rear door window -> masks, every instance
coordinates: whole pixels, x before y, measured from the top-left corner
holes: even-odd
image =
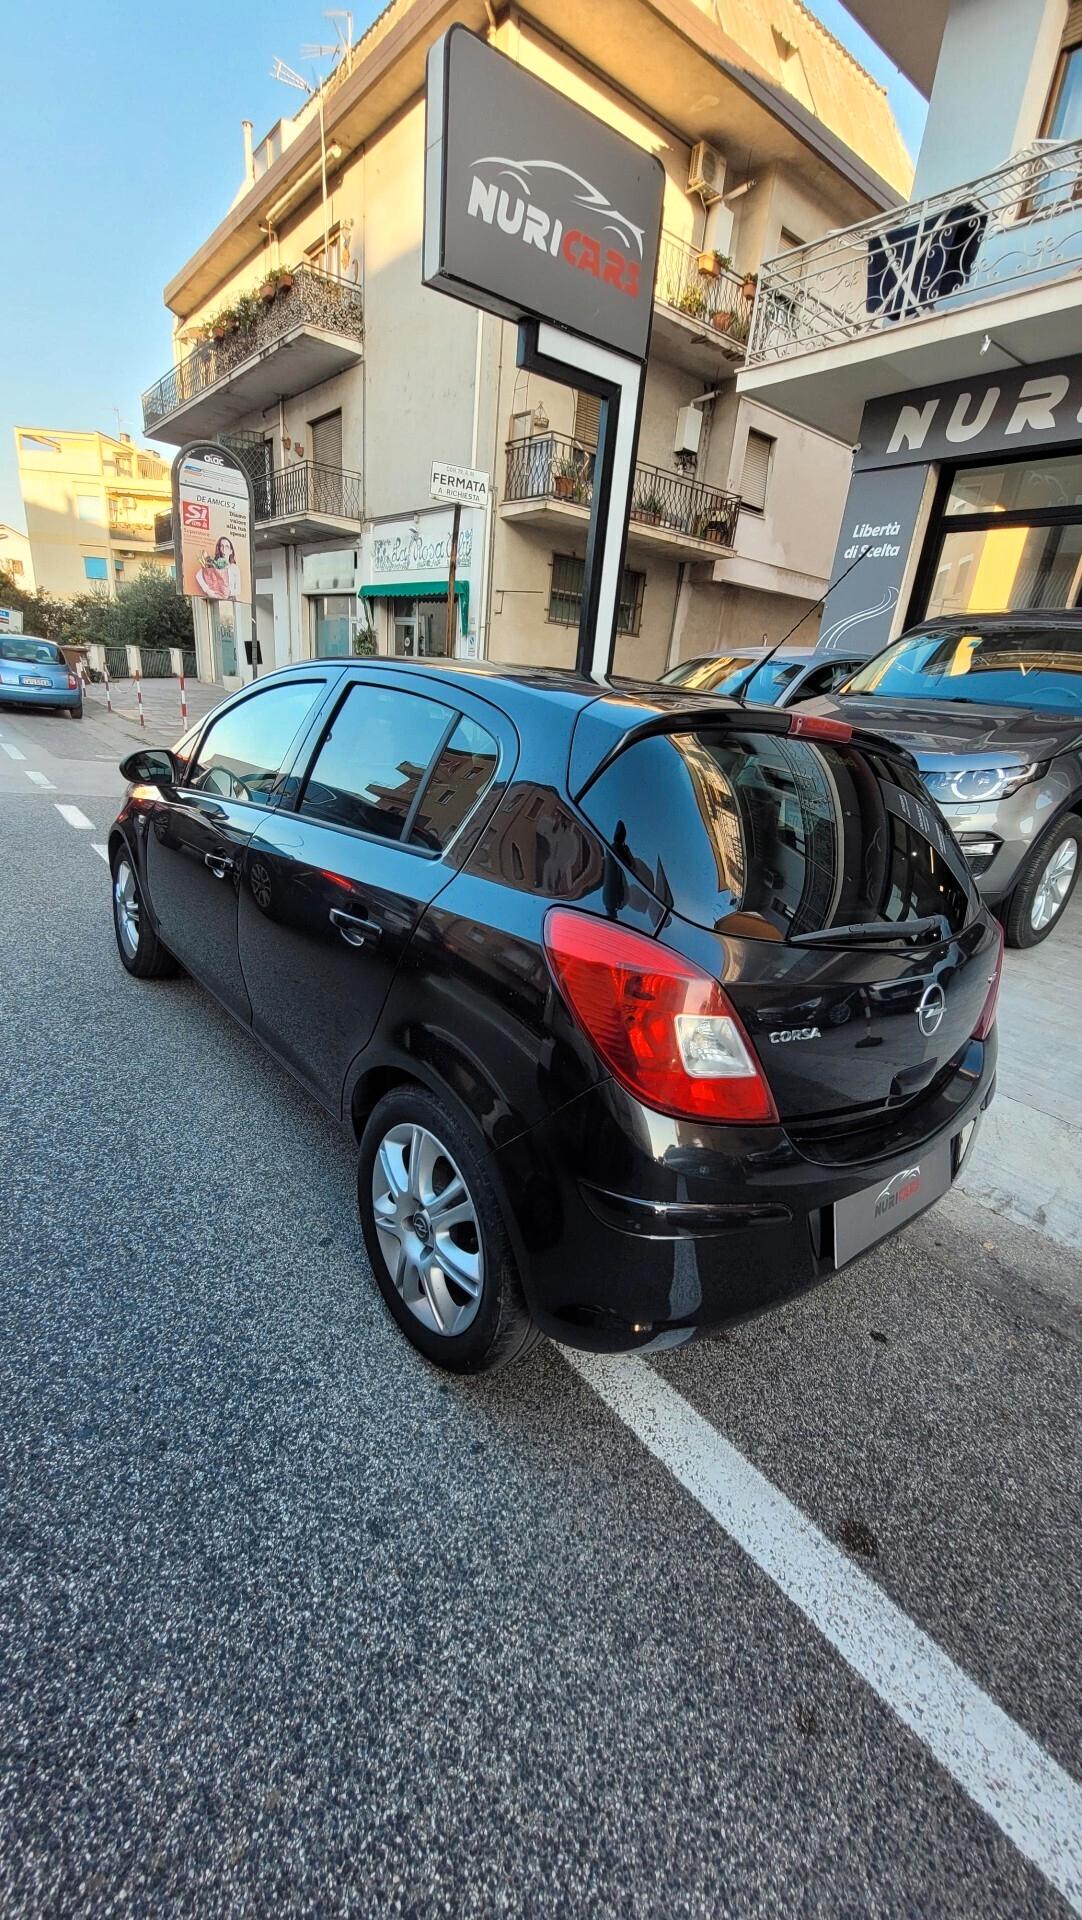
[[[323,740],[302,795],[300,811],[335,826],[400,841],[433,757],[449,738],[456,721],[454,710],[430,698],[389,688],[360,683],[352,685]]]
[[[662,902],[699,924],[730,935],[780,941],[793,934],[864,921],[905,921],[943,913],[953,931],[965,925],[971,911],[972,885],[963,858],[913,774],[903,763],[854,746],[826,744],[777,735],[705,729],[701,733],[664,735],[635,743],[621,754],[584,797],[583,808],[621,859]]]

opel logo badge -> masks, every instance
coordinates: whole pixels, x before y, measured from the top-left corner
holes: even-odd
[[[946,1009],[945,994],[939,983],[932,983],[926,989],[919,1003],[917,1011],[918,1023],[922,1034],[927,1037],[933,1036],[941,1025]]]

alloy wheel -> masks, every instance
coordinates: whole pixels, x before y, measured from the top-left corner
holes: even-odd
[[[484,1281],[484,1257],[476,1209],[460,1170],[440,1140],[424,1126],[409,1122],[395,1125],[383,1136],[371,1171],[373,1215],[379,1243],[391,1280],[406,1306],[427,1329],[448,1337],[464,1332],[478,1313]]]
[[[125,857],[118,861],[114,876],[113,897],[117,929],[124,951],[131,960],[135,958],[139,943],[139,925],[140,909],[137,885],[132,867]]]
[[[1078,862],[1078,843],[1073,837],[1063,840],[1052,854],[1037,884],[1031,909],[1031,923],[1035,931],[1044,931],[1060,914],[1071,890]]]

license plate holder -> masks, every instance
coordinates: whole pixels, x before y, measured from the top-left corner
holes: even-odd
[[[834,1268],[840,1268],[918,1215],[948,1191],[952,1182],[952,1141],[946,1137],[921,1154],[916,1154],[896,1168],[892,1175],[834,1203]]]

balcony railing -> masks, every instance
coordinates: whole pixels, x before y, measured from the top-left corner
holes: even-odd
[[[292,285],[280,286],[272,301],[259,301],[249,320],[203,342],[142,395],[144,425],[147,429],[217,383],[260,350],[267,348],[295,329],[305,325],[352,336],[359,341],[363,336],[362,296],[354,284],[305,264],[292,271]]]
[[[153,521],[145,519],[138,520],[110,513],[108,520],[109,531],[112,536],[121,540],[151,544],[155,542],[155,530]]]
[[[360,520],[362,509],[361,474],[357,472],[311,462],[299,462],[273,472],[255,484],[257,521],[298,518],[305,516],[325,516]]]
[[[630,512],[633,521],[725,547],[733,546],[740,503],[738,496],[653,466],[636,464]],[[588,507],[592,498],[595,451],[566,436],[547,433],[507,443],[505,502],[559,500]]]
[[[746,281],[726,268],[703,271],[699,262],[711,258],[674,235],[662,232],[655,285],[655,300],[690,319],[713,327],[726,343],[742,349],[749,336],[754,299],[744,292]]]
[[[1024,288],[1082,274],[1082,142],[1038,142],[1004,166],[978,180],[865,221],[769,261],[762,269],[747,358],[748,366],[776,363],[808,352],[890,332],[932,316],[940,316]]]

